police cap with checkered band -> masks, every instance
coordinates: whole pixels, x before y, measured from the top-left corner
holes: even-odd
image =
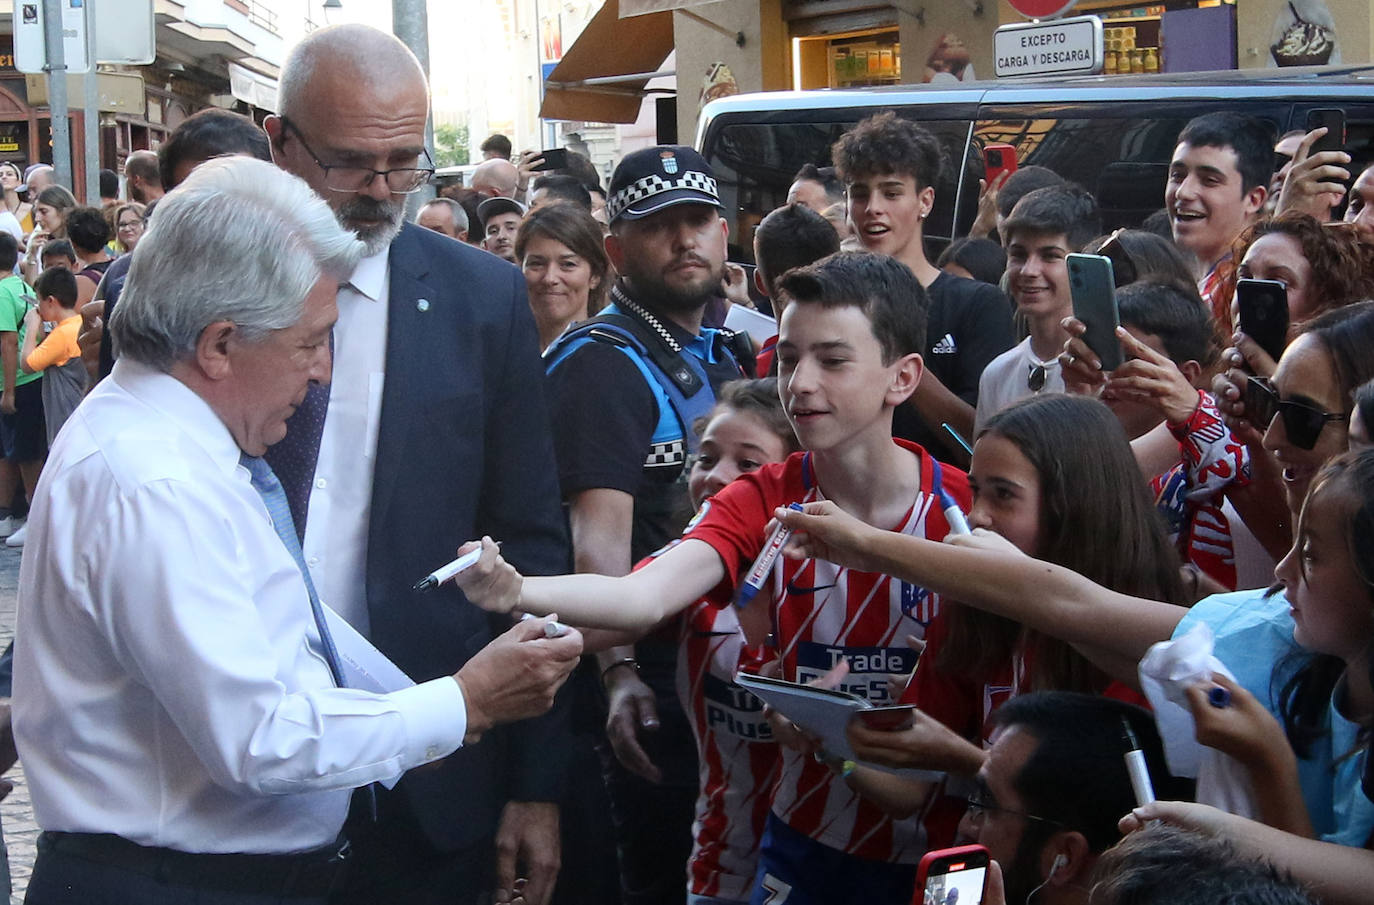
[[[721,204],[712,170],[703,157],[689,146],[656,146],[631,153],[623,158],[613,173],[606,202],[608,221],[640,219],[672,206],[687,203],[704,203],[719,208]]]

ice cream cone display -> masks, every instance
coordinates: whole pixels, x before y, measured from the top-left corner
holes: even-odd
[[[1332,28],[1303,18],[1294,4],[1289,1],[1288,6],[1294,20],[1282,33],[1280,39],[1269,48],[1277,66],[1284,67],[1293,66],[1324,65],[1330,62],[1335,46],[1335,33]]]

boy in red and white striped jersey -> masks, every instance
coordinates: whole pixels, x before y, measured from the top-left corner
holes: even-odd
[[[914,392],[923,372],[925,292],[908,267],[889,257],[863,253],[836,255],[783,277],[780,288],[792,299],[780,323],[778,392],[805,452],[742,477],[707,502],[681,541],[642,569],[621,578],[590,575],[523,578],[505,563],[488,539],[481,563],[458,579],[470,599],[493,611],[555,612],[576,625],[641,631],[706,595],[719,607],[731,604],[743,575],[761,549],[775,508],[794,502],[828,499],[870,524],[938,539],[950,531],[942,510],[953,503],[969,507],[967,475],[933,460],[921,447],[892,439],[892,412]],[[944,838],[929,838],[919,820],[894,821],[805,753],[788,750],[777,789],[752,901],[803,905],[910,901],[915,865],[928,844],[948,844]],[[740,620],[753,635],[772,633],[786,679],[807,680],[844,661],[851,672],[842,685],[879,703],[888,701],[888,677],[910,673],[914,656],[904,639],[921,634],[940,606],[938,596],[881,575],[853,572],[819,561],[778,565],[766,590],[740,611]]]

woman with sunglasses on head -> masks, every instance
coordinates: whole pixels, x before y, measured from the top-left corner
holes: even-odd
[[[1196,284],[1197,278],[1193,269],[1173,242],[1153,233],[1142,230],[1118,229],[1094,247],[1090,253],[1102,255],[1112,260],[1115,286],[1119,288],[1144,279],[1164,279]]]
[[[1310,825],[1322,839],[1363,846],[1374,830],[1374,803],[1355,792],[1364,764],[1363,733],[1374,724],[1374,688],[1370,685],[1369,652],[1374,649],[1374,604],[1364,603],[1365,626],[1335,633],[1357,643],[1340,646],[1293,627],[1318,605],[1303,603],[1307,592],[1322,594],[1320,606],[1351,605],[1350,571],[1294,570],[1311,553],[1310,535],[1302,534],[1277,573],[1286,597],[1264,589],[1210,596],[1189,609],[1111,591],[1068,569],[1030,558],[992,532],[980,531],[945,544],[897,536],[865,526],[828,504],[808,504],[804,513],[777,512],[779,520],[796,531],[788,553],[884,573],[1071,643],[1093,662],[1121,681],[1134,682],[1136,665],[1150,645],[1206,624],[1216,636],[1215,655],[1235,673],[1234,708],[1244,716],[1264,710],[1282,719],[1291,747],[1288,758],[1275,758],[1271,747],[1234,742],[1246,733],[1218,731],[1208,738],[1248,767],[1264,821],[1287,829]],[[1294,519],[1321,464],[1345,451],[1354,388],[1374,377],[1374,301],[1328,312],[1287,349],[1266,389],[1276,411],[1264,434],[1264,445],[1281,461]]]

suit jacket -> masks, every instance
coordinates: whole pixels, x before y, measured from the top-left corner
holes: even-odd
[[[545,398],[537,335],[520,271],[497,257],[408,223],[391,245],[386,371],[376,455],[366,568],[366,591],[373,643],[418,682],[452,673],[510,624],[508,617],[493,618],[468,602],[451,584],[424,594],[411,590],[417,579],[452,558],[459,544],[486,534],[504,542],[503,555],[528,575],[569,572],[570,558]],[[509,800],[557,801],[562,782],[563,715],[560,707],[550,716],[498,728],[434,766],[411,772],[399,785],[426,836],[441,850],[452,850],[492,838],[503,803]]]

